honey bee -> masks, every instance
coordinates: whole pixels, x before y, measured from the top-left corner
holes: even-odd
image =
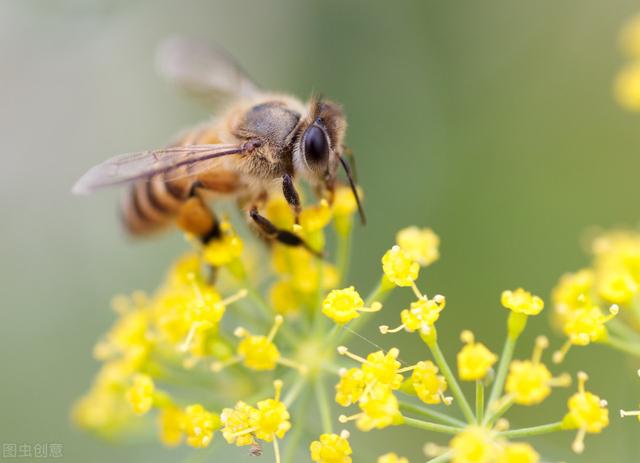
[[[349,162],[344,141],[347,122],[340,104],[314,96],[307,103],[288,95],[262,91],[226,53],[183,38],[173,38],[164,42],[158,49],[158,63],[161,71],[173,81],[203,97],[227,98],[228,105],[210,121],[186,131],[173,143],[165,148],[116,156],[92,168],[78,180],[72,191],[78,194],[89,193],[104,187],[127,184],[129,188],[123,197],[121,213],[126,230],[135,235],[146,235],[175,222],[182,230],[197,236],[204,243],[220,237],[221,232],[218,219],[206,203],[207,199],[229,197],[234,198],[249,220],[264,236],[290,246],[307,246],[300,237],[288,230],[279,229],[259,212],[271,193],[279,188],[297,219],[302,206],[294,181],[303,178],[317,194],[331,201],[336,184],[339,167],[343,168],[356,200],[362,222],[366,221]]]

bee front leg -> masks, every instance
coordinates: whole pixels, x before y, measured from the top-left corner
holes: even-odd
[[[257,208],[253,207],[250,211],[249,214],[251,218],[267,238],[274,240],[285,245],[294,247],[301,246],[316,256],[322,258],[323,254],[320,252],[313,249],[301,238],[295,234],[289,231],[277,228],[272,222],[258,212]]]
[[[301,211],[301,207],[300,198],[294,184],[293,179],[288,173],[283,176],[283,182],[282,186],[285,199],[292,209],[295,217],[295,223],[298,224],[299,222],[299,216]]]

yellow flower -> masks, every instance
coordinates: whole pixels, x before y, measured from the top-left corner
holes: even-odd
[[[220,418],[223,426],[222,430],[222,434],[227,443],[241,446],[252,445],[255,441],[253,434],[254,430],[252,426],[251,419],[255,412],[254,408],[239,400],[233,409],[227,408],[223,409]]]
[[[223,229],[221,238],[213,239],[206,244],[203,251],[203,259],[209,264],[215,267],[227,265],[240,257],[243,250],[243,245],[242,241],[230,228],[229,223],[223,222],[220,227]]]
[[[377,463],[409,463],[409,460],[406,458],[400,457],[394,453],[388,453],[384,455],[383,455],[378,458]]]
[[[319,439],[311,443],[310,447],[311,461],[319,463],[351,463],[353,459],[349,456],[353,453],[351,447],[348,441],[349,433],[344,430],[340,435],[334,434],[322,434]]]
[[[365,432],[374,429],[382,429],[388,426],[402,423],[402,415],[400,414],[398,402],[391,390],[388,386],[381,384],[376,384],[365,397],[361,398],[359,402],[361,412],[353,417],[349,418],[341,417],[341,422],[345,422],[350,419],[357,419],[356,424],[359,430]]]
[[[310,233],[321,230],[330,222],[332,215],[331,208],[326,200],[321,200],[317,205],[306,207],[301,211],[299,219],[300,225],[305,233]]]
[[[607,338],[606,323],[617,315],[619,311],[618,306],[612,305],[608,315],[604,315],[598,307],[593,306],[589,308],[580,309],[572,312],[567,316],[563,326],[563,331],[568,339],[561,349],[555,352],[553,359],[556,363],[561,362],[564,358],[572,345],[586,346],[592,342],[604,341]]]
[[[152,408],[155,389],[153,381],[148,375],[142,374],[136,374],[133,378],[133,383],[126,393],[126,398],[135,413],[139,415],[142,415],[146,413]]]
[[[245,330],[241,328],[236,330],[236,335],[243,338],[238,347],[238,354],[247,368],[258,370],[273,370],[281,357],[280,351],[273,341],[278,329],[281,325],[283,321],[282,316],[277,316],[270,332],[267,336],[259,336],[251,335]]]
[[[627,65],[619,72],[615,82],[614,90],[615,96],[619,104],[626,109],[633,111],[637,111],[640,110],[640,63],[633,62],[633,63]]]
[[[372,312],[380,310],[381,305],[377,303],[372,304],[371,308],[364,307],[364,302],[356,290],[353,286],[339,290],[334,290],[329,293],[324,300],[322,306],[322,313],[338,324],[344,324],[360,316],[360,312]]]
[[[424,361],[416,364],[412,372],[411,381],[413,387],[420,400],[427,404],[437,404],[441,402],[449,404],[451,399],[443,395],[447,388],[447,384],[444,377],[438,374],[438,368],[430,361]]]
[[[439,258],[439,237],[429,228],[422,229],[412,226],[399,231],[396,236],[396,242],[411,258],[422,266],[428,266]]]
[[[187,443],[191,446],[197,448],[203,448],[208,447],[212,440],[213,434],[220,426],[220,420],[219,416],[204,409],[203,405],[195,404],[186,407],[184,414],[184,427],[187,438]]]
[[[537,463],[539,460],[539,455],[531,445],[524,443],[508,443],[501,452],[498,459],[498,463]]]
[[[412,286],[417,278],[420,270],[420,265],[412,259],[408,252],[395,245],[388,251],[384,255],[382,259],[383,271],[388,280],[397,286],[403,287]]]
[[[272,442],[276,437],[281,439],[291,427],[291,423],[289,421],[290,415],[285,405],[280,401],[280,397],[282,388],[282,381],[274,380],[275,395],[274,399],[269,399],[258,402],[257,409],[254,409],[251,414],[251,427],[255,429],[254,433],[257,438],[266,442]]]
[[[630,273],[626,271],[618,271],[616,272],[604,272],[598,284],[598,293],[604,300],[614,304],[628,304],[638,292],[638,285]]]
[[[291,230],[295,222],[295,218],[291,208],[282,195],[271,195],[265,207],[265,215],[276,227],[287,230]]]
[[[374,352],[368,355],[361,368],[365,375],[366,381],[370,382],[374,380],[393,389],[398,389],[403,381],[402,375],[398,373],[401,364],[397,360],[399,353],[398,348],[392,348],[385,355],[383,351]]]
[[[336,386],[336,394],[335,399],[337,403],[345,407],[346,407],[359,400],[366,387],[365,374],[360,368],[352,368],[348,370],[344,369],[340,371],[340,380]]]
[[[498,455],[498,449],[487,429],[473,426],[467,428],[458,434],[450,441],[449,446],[452,451],[452,463],[494,463]]]
[[[521,288],[519,288],[514,291],[510,291],[508,290],[503,292],[501,298],[501,302],[504,307],[511,310],[516,313],[521,313],[527,315],[537,315],[543,310],[544,304],[542,299]]]
[[[545,365],[540,362],[543,351],[548,345],[548,340],[541,336],[536,341],[536,345],[531,360],[523,361],[515,360],[511,362],[509,373],[507,377],[505,388],[506,392],[512,397],[515,403],[523,405],[532,405],[540,403],[550,394],[552,385],[568,385],[569,378],[565,376],[554,379]]]
[[[590,269],[582,269],[574,273],[570,273],[563,275],[560,279],[558,284],[554,289],[552,295],[552,299],[556,309],[565,312],[581,308],[590,303],[590,294],[592,290],[594,282],[594,272]]]
[[[609,424],[608,411],[606,402],[596,395],[585,390],[585,383],[589,377],[583,372],[578,373],[579,391],[570,398],[568,402],[568,412],[563,421],[563,427],[566,429],[578,429],[578,433],[572,445],[573,450],[577,453],[581,453],[584,449],[584,438],[586,433],[599,433]]]
[[[161,410],[159,417],[160,439],[163,444],[168,447],[175,447],[181,443],[183,436],[182,432],[184,416],[182,410],[174,406],[167,406]]]
[[[468,330],[461,333],[461,338],[465,345],[460,351],[457,356],[458,370],[458,375],[461,380],[471,381],[484,378],[493,365],[497,360],[497,356],[486,348],[482,343],[476,343],[473,334]]]

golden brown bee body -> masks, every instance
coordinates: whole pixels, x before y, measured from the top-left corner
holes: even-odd
[[[306,103],[287,95],[262,92],[226,56],[182,40],[175,40],[166,45],[163,54],[165,73],[183,85],[205,92],[231,93],[231,103],[211,121],[186,131],[168,148],[118,156],[89,170],[74,187],[74,192],[81,193],[112,185],[131,184],[122,201],[121,214],[127,230],[136,235],[148,234],[174,222],[181,228],[200,237],[205,242],[218,234],[216,218],[204,203],[207,198],[233,197],[265,235],[291,245],[304,245],[301,240],[290,232],[279,230],[258,212],[269,194],[279,187],[296,215],[301,207],[293,180],[302,177],[320,194],[326,193],[331,197],[339,164],[345,168],[356,197],[357,193],[347,164],[342,155],[346,121],[341,107],[335,103],[314,97]]]

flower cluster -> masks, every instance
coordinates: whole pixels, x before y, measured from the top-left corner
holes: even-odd
[[[508,313],[505,344],[500,356],[466,329],[462,334],[456,369],[450,366],[438,343],[438,322],[449,310],[444,295],[428,295],[418,286],[419,275],[439,258],[439,238],[432,230],[409,227],[398,232],[395,244],[382,256],[377,286],[365,296],[347,282],[349,245],[356,203],[348,189],[340,187],[330,203],[324,199],[302,209],[297,224],[289,206],[281,199],[269,200],[265,213],[276,226],[297,233],[304,241],[305,247],[270,246],[270,263],[261,264],[260,251],[244,241],[227,221],[221,223],[221,235],[204,246],[191,240],[195,249],[176,261],[160,288],[150,295],[139,293],[113,300],[118,319],[94,350],[95,357],[104,362],[90,390],[74,407],[74,418],[79,425],[112,438],[155,424],[160,441],[168,446],[186,445],[197,449],[209,447],[216,439],[255,455],[271,452],[276,463],[310,460],[319,463],[351,463],[354,453],[361,460],[383,463],[409,463],[407,458],[392,451],[376,457],[351,447],[349,431],[367,432],[402,425],[425,432],[424,451],[434,462],[475,463],[537,463],[540,457],[524,437],[568,430],[576,431],[573,450],[582,452],[585,435],[598,433],[609,423],[605,402],[585,388],[586,374],[578,374],[578,392],[569,399],[565,416],[552,423],[511,430],[505,416],[512,406],[535,406],[548,398],[554,387],[569,386],[569,374],[553,374],[543,359],[549,341],[540,335],[528,359],[514,360],[514,350],[529,318],[543,311],[544,301],[521,288],[502,293],[501,301]],[[396,346],[361,354],[347,345],[354,335],[366,338],[365,325],[397,288],[407,288],[412,299],[399,312],[397,327],[379,326],[386,341],[403,332],[419,337],[425,345],[424,353],[404,352],[416,357],[407,363]],[[569,333],[587,332],[590,342],[610,339],[604,326],[614,314],[594,313],[589,327],[584,315],[574,321]],[[583,296],[565,287],[562,298],[572,303],[563,316],[596,307],[595,295]],[[475,405],[463,393],[462,381],[475,385]],[[433,432],[449,436],[447,445],[433,443]],[[595,284],[597,271],[586,279]],[[345,413],[333,413],[340,406]]]

